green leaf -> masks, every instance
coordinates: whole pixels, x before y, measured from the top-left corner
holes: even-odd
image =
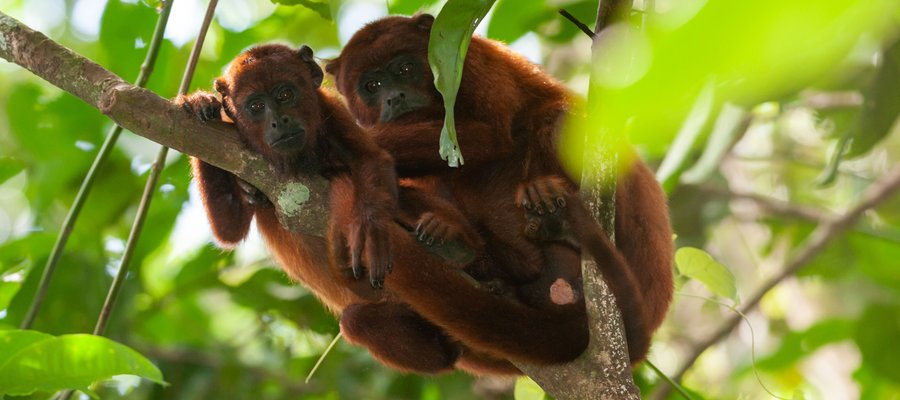
[[[33,344],[44,340],[53,339],[54,336],[35,331],[25,330],[13,330],[11,331],[0,331],[0,363],[4,363],[21,350]]]
[[[10,178],[16,175],[20,172],[25,168],[25,163],[21,161],[11,157],[7,157],[3,156],[5,157],[0,157],[0,184],[1,184]]]
[[[716,295],[727,298],[737,302],[735,279],[729,269],[717,261],[710,255],[703,250],[691,247],[681,247],[676,253],[675,258],[677,268],[681,274],[696,280],[700,282]]]
[[[299,0],[272,0],[273,3],[289,6],[293,6],[300,5],[315,12],[325,19],[331,20],[333,19],[332,8],[332,3],[323,1]]]
[[[863,362],[877,374],[896,383],[900,383],[900,365],[897,361],[897,355],[895,350],[897,340],[900,336],[900,306],[872,305],[865,310],[859,321],[858,328],[856,332],[855,339],[863,358]]]
[[[417,12],[421,11],[434,4],[437,3],[437,0],[391,0],[388,5],[388,10],[389,14],[400,14],[411,15]]]
[[[0,310],[6,309],[9,305],[10,301],[15,297],[22,285],[21,282],[10,282],[0,281]]]
[[[54,337],[37,332],[16,330],[0,332],[0,343],[5,343],[0,352],[0,394],[15,395],[25,395],[38,391],[54,391],[66,389],[87,390],[88,386],[94,382],[108,379],[115,375],[137,375],[158,383],[163,383],[162,375],[158,368],[136,351],[106,338],[87,334],[76,334]]]
[[[491,38],[510,43],[514,41],[535,28],[541,23],[552,18],[555,14],[553,10],[545,5],[543,1],[539,0],[498,0],[487,31],[487,36]]]
[[[865,93],[865,99],[859,125],[852,135],[852,141],[846,157],[850,158],[865,154],[877,143],[888,135],[900,115],[900,38],[883,52],[882,61],[875,79]]]
[[[462,74],[465,56],[474,31],[494,3],[494,0],[449,0],[436,18],[431,30],[428,53],[429,63],[435,78],[435,86],[443,97],[446,116],[440,139],[440,155],[452,167],[457,167],[465,163],[459,148],[455,128],[454,106]]]
[[[548,397],[540,386],[530,378],[526,376],[523,376],[517,379],[515,387],[514,396],[514,400],[542,400]]]

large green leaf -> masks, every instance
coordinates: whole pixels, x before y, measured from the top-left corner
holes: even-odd
[[[556,12],[541,0],[498,0],[487,30],[488,37],[506,42],[513,42],[545,21],[553,18]]]
[[[675,259],[677,268],[680,273],[686,276],[699,281],[716,295],[737,301],[735,282],[735,278],[729,269],[714,259],[711,255],[700,249],[689,247],[682,247],[676,252]]]
[[[0,184],[22,171],[25,167],[25,163],[21,161],[11,157],[0,157]]]
[[[437,2],[437,0],[390,0],[388,6],[388,12],[391,14],[403,14],[410,15],[423,10]]]
[[[663,14],[647,18],[647,25],[637,34],[599,43],[594,53],[606,64],[614,65],[611,75],[630,71],[637,76],[625,86],[604,86],[601,95],[604,104],[597,118],[603,128],[618,130],[627,129],[630,138],[649,154],[659,155],[667,150],[677,128],[685,119],[703,83],[714,77],[716,83],[714,100],[718,103],[728,101],[741,106],[749,106],[787,96],[834,73],[834,66],[844,60],[861,38],[869,34],[880,36],[893,26],[900,4],[893,0],[798,0],[794,1],[760,0],[752,2],[703,1],[675,2],[672,9]],[[635,65],[634,53],[608,54],[608,48],[643,49],[650,56],[645,58],[646,64]],[[596,129],[594,135],[604,130]]]
[[[273,3],[291,6],[299,5],[307,8],[315,12],[323,18],[330,20],[333,18],[332,7],[332,3],[325,1],[301,0],[272,0]]]
[[[900,338],[900,307],[894,305],[890,306],[882,305],[871,305],[863,314],[859,321],[855,337],[856,342],[862,354],[864,363],[880,376],[900,384],[900,365],[897,361],[896,347],[898,338]]]
[[[445,122],[441,132],[440,147],[440,155],[451,167],[457,167],[465,163],[456,138],[454,107],[462,75],[465,56],[475,29],[493,5],[494,0],[449,0],[436,18],[430,33],[428,57],[435,80],[435,86],[443,97],[445,110]]]
[[[85,391],[91,383],[108,379],[116,375],[124,374],[140,376],[162,384],[162,374],[151,362],[132,349],[103,337],[85,334],[77,334],[54,337],[32,331],[0,331],[0,343],[5,343],[0,349],[0,394],[15,395],[25,395],[38,391],[53,391],[65,389],[77,389]]]

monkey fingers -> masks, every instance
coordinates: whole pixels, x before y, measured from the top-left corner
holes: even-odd
[[[389,237],[371,226],[371,221],[366,223],[356,224],[350,228],[350,239],[348,243],[351,257],[350,267],[353,273],[354,278],[359,279],[363,274],[363,265],[367,264],[370,283],[373,288],[381,290],[386,275],[393,269]],[[362,258],[365,250],[365,260]]]
[[[517,191],[517,203],[523,207],[528,211],[534,212],[540,215],[547,213],[553,214],[560,208],[566,208],[566,198],[570,191],[563,179],[555,176],[545,176],[534,179],[530,182],[524,184],[520,184]]]
[[[385,276],[393,270],[391,244],[388,234],[382,229],[369,228],[366,234],[366,262],[368,266],[370,282],[373,288],[378,289],[383,288]]]
[[[194,115],[199,119],[204,122],[221,119],[221,103],[215,95],[202,91],[198,91],[190,95],[180,95],[176,98],[175,103],[180,105],[187,112]]]
[[[272,204],[269,199],[261,191],[251,184],[238,177],[235,177],[236,183],[248,204],[259,206],[266,207],[273,205]]]

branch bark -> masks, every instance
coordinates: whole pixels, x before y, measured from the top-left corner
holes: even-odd
[[[0,11],[0,58],[19,65],[101,111],[120,126],[148,139],[181,152],[197,157],[211,164],[231,172],[260,189],[272,200],[284,225],[295,231],[320,236],[324,234],[328,214],[327,205],[328,181],[318,176],[303,176],[289,179],[279,176],[260,155],[245,148],[235,129],[229,123],[202,123],[167,100],[150,91],[135,86],[97,64],[73,52]]]

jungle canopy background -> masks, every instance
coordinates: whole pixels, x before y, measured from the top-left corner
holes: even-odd
[[[900,362],[895,345],[900,333],[900,196],[895,195],[900,148],[897,117],[900,106],[900,6],[890,1],[760,1],[752,2],[636,0],[633,27],[610,30],[599,41],[594,80],[605,100],[593,123],[621,127],[667,188],[678,250],[678,291],[669,318],[657,335],[649,359],[670,377],[689,367],[682,383],[699,398],[762,398],[770,395],[830,399],[900,399]],[[269,259],[256,236],[232,253],[214,247],[183,155],[172,152],[168,159],[106,336],[143,354],[158,366],[168,387],[125,375],[92,388],[105,399],[286,398],[446,399],[513,396],[509,380],[478,380],[462,373],[431,377],[398,374],[380,365],[364,350],[339,342],[307,385],[303,380],[338,330],[337,322],[303,287],[292,284]],[[16,330],[27,311],[60,226],[111,122],[96,110],[15,65],[2,62],[0,72],[0,330]],[[33,329],[51,335],[91,332],[119,262],[157,145],[126,132],[104,167],[72,234]],[[252,44],[275,41],[310,45],[321,59],[332,57],[359,26],[382,15],[440,10],[443,1],[282,1],[301,5],[286,6],[264,1],[221,0],[190,89],[207,89],[232,57]],[[159,13],[157,3],[92,0],[0,1],[1,10],[128,80],[137,75]],[[592,40],[556,12],[563,7],[591,27],[597,12],[597,1],[499,0],[479,28],[481,34],[507,42],[582,95],[588,92]],[[205,1],[177,0],[148,88],[164,97],[174,97],[205,7]],[[664,384],[646,365],[634,371],[645,396]],[[717,334],[741,307],[759,298],[736,328]],[[582,145],[567,143],[567,159],[580,160]],[[0,348],[0,378],[13,357]]]

